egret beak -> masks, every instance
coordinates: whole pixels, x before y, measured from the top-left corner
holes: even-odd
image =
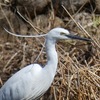
[[[91,41],[91,39],[79,37],[80,36],[74,35],[69,34],[65,36],[69,37],[67,38],[73,39],[86,41]]]

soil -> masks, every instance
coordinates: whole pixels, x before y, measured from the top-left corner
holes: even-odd
[[[48,9],[45,13],[44,11],[34,16],[28,17],[27,12],[22,15],[28,20],[28,23],[15,13],[11,11],[11,8],[0,0],[1,4],[0,9],[0,87],[14,74],[21,69],[26,66],[32,63],[38,63],[44,66],[47,60],[46,57],[45,47],[44,49],[43,47],[45,39],[44,37],[34,38],[21,38],[13,36],[7,33],[4,29],[4,27],[10,31],[16,33],[14,34],[29,35],[46,34],[48,31],[55,27],[62,27],[74,32],[76,34],[81,36],[82,37],[91,38],[93,42],[87,42],[72,40],[67,40],[59,41],[56,46],[57,52],[59,56],[59,63],[56,76],[50,88],[41,98],[41,100],[99,100],[100,96],[100,91],[99,93],[100,87],[100,13],[94,12],[96,11],[94,7],[94,6],[90,8],[90,6],[83,6],[83,5],[77,9],[72,13],[71,13],[69,9],[69,13],[72,15],[71,16],[70,18],[68,14],[63,7],[63,12],[61,13],[58,6],[53,8],[49,5],[48,4]],[[79,22],[81,26],[81,28],[80,29]]]

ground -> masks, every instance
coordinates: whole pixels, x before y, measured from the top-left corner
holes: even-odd
[[[56,46],[57,52],[59,56],[59,63],[56,76],[55,77],[54,81],[50,88],[41,99],[42,100],[99,100],[100,96],[100,43],[100,15],[94,12],[94,10],[90,12],[86,12],[85,7],[81,8],[76,14],[76,12],[70,16],[68,14],[64,9],[66,15],[62,16],[58,16],[57,12],[55,13],[54,9],[49,8],[48,13],[44,13],[37,15],[32,19],[28,19],[31,24],[24,22],[9,9],[7,11],[7,7],[2,6],[4,7],[0,7],[0,15],[1,13],[0,20],[0,87],[6,82],[9,77],[10,77],[19,70],[27,65],[31,64],[32,63],[38,63],[44,65],[45,65],[46,60],[46,56],[45,47],[43,48],[44,43],[45,39],[44,37],[34,38],[20,38],[12,36],[6,32],[4,31],[3,27],[7,28],[8,30],[13,31],[13,29],[16,34],[29,35],[46,34],[48,31],[55,27],[62,27],[74,32],[78,35],[82,37],[90,38],[93,41],[89,42],[86,42],[73,40],[69,41],[70,40],[59,41]],[[87,9],[90,10],[90,8]]]

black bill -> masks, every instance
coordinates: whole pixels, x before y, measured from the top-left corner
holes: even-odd
[[[87,41],[91,41],[91,39],[85,38],[80,37],[76,35],[74,35],[68,34],[70,35],[65,35],[69,38],[79,40]]]

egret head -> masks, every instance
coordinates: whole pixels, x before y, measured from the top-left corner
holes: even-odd
[[[48,31],[47,37],[53,39],[57,40],[60,39],[74,39],[86,41],[90,41],[90,39],[84,38],[74,35],[73,35],[67,30],[63,28],[56,28],[52,29],[49,33]]]

